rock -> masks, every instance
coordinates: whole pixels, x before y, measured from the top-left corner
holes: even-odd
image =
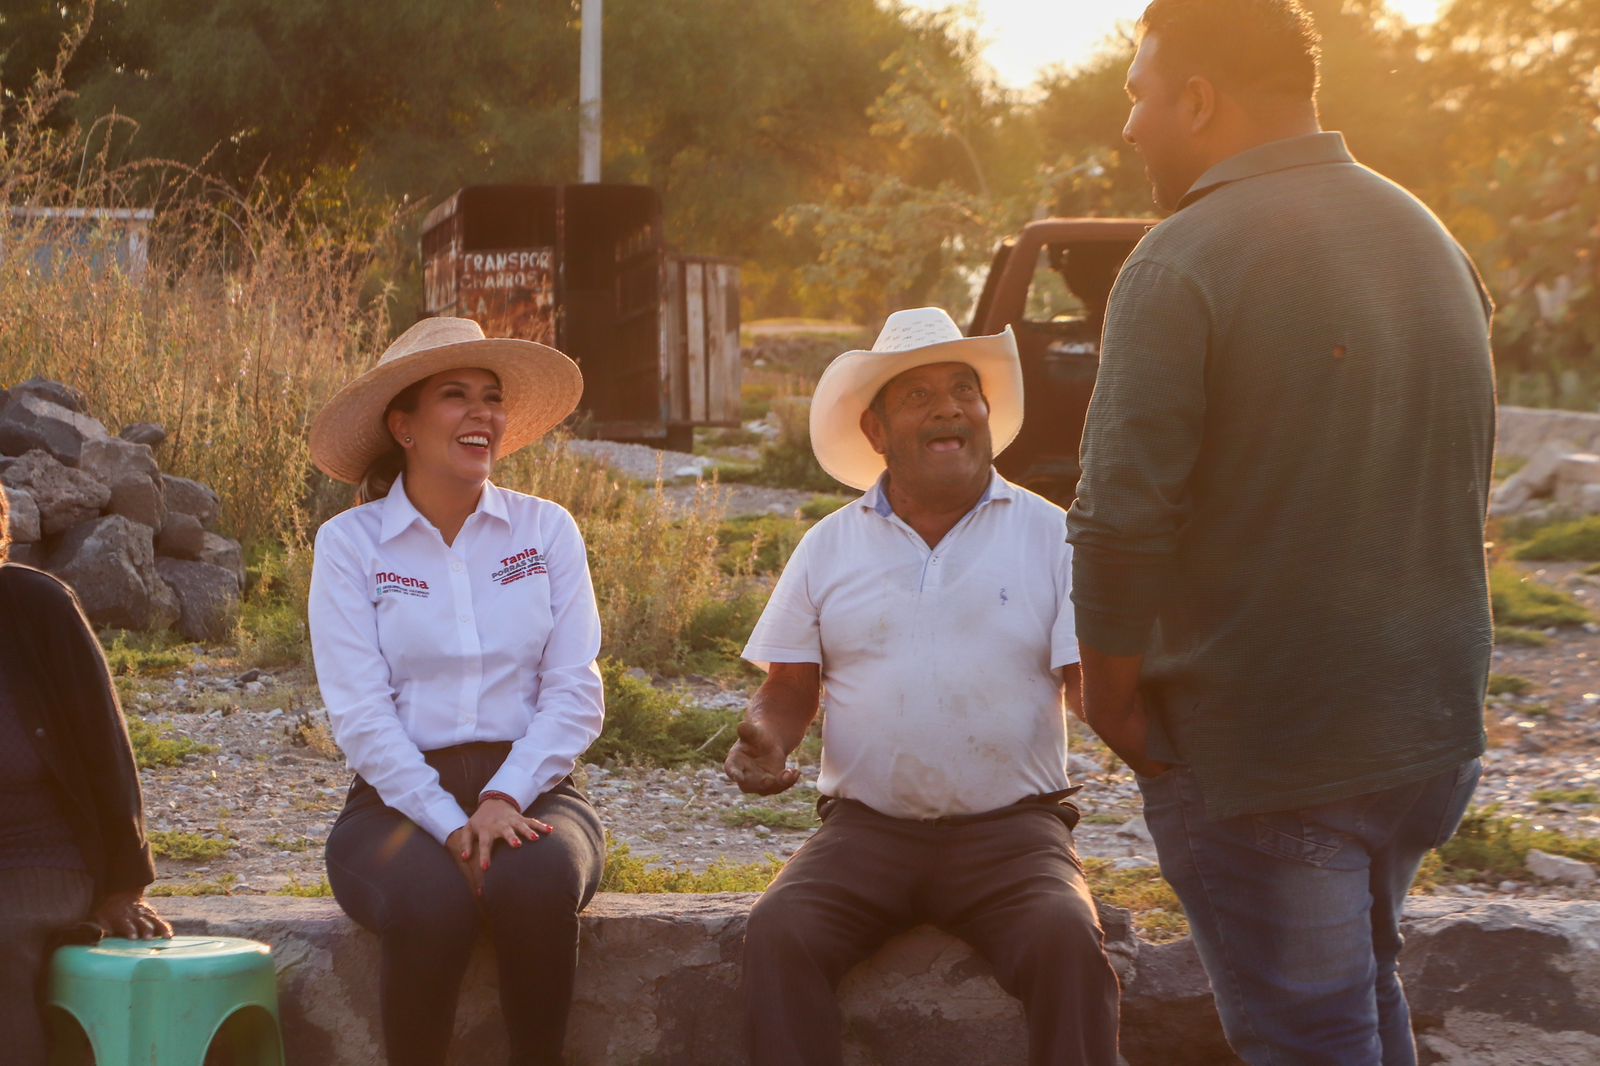
[[[1566,856],[1550,854],[1537,849],[1530,849],[1526,857],[1525,864],[1530,872],[1541,879],[1575,885],[1592,883],[1598,875],[1591,864]]]
[[[12,387],[10,391],[14,393],[28,393],[42,398],[76,413],[87,413],[87,402],[80,391],[62,383],[36,377]]]
[[[163,524],[155,538],[155,547],[159,555],[182,559],[197,560],[204,549],[206,532],[201,525],[201,520],[193,514],[175,510],[169,507]]]
[[[208,487],[190,479],[164,474],[162,478],[165,485],[166,503],[169,512],[174,511],[195,516],[205,528],[212,528],[220,512],[220,502],[216,493]]]
[[[39,569],[44,569],[48,554],[43,545],[38,543],[22,544],[13,544],[9,547],[8,558],[10,562]]]
[[[0,453],[19,455],[38,448],[68,466],[77,467],[84,440],[107,438],[105,427],[91,417],[52,401],[36,391],[27,391],[21,386],[12,390],[0,415]]]
[[[1071,775],[1081,775],[1097,773],[1101,770],[1100,764],[1094,760],[1079,754],[1074,753],[1069,755],[1068,762],[1068,770]]]
[[[96,518],[111,500],[111,490],[91,476],[58,461],[44,450],[31,450],[8,466],[0,476],[6,485],[25,489],[32,497],[39,512],[42,537],[51,537],[83,522]]]
[[[74,588],[91,621],[98,625],[129,629],[162,629],[177,621],[177,606],[157,572],[150,530],[121,515],[110,515],[77,525],[60,538],[49,557],[49,569]]]
[[[155,563],[159,576],[169,585],[175,595],[179,611],[178,629],[188,640],[222,641],[232,636],[239,606],[239,591],[236,576],[230,571],[208,563],[161,557]]]
[[[35,543],[42,538],[40,512],[31,494],[26,489],[0,486],[0,491],[4,491],[9,517],[9,534],[14,545]]]
[[[1600,455],[1588,453],[1570,453],[1561,458],[1554,475],[1554,495],[1558,503],[1571,505],[1576,502],[1581,493],[1581,489],[1588,486],[1600,485]]]
[[[246,583],[246,577],[241,544],[214,532],[204,531],[202,535],[202,545],[196,557],[200,561],[210,563],[228,570],[236,575],[241,593]]]
[[[161,529],[165,518],[164,486],[153,452],[148,445],[109,438],[85,441],[81,453],[79,468],[111,489],[109,512],[126,516],[154,530]]]
[[[1135,816],[1125,823],[1117,827],[1115,831],[1118,836],[1130,837],[1137,841],[1148,844],[1153,843],[1149,830],[1142,816]]]
[[[140,422],[124,427],[119,434],[119,438],[135,443],[143,444],[153,448],[164,442],[167,436],[164,426],[158,423]]]
[[[1544,443],[1532,454],[1526,465],[1506,479],[1493,494],[1490,510],[1492,514],[1503,515],[1520,511],[1535,498],[1549,495],[1553,487],[1554,477],[1564,458],[1573,449],[1561,443]]]

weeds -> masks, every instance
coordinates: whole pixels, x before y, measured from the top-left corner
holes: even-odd
[[[1533,561],[1571,561],[1594,562],[1600,561],[1600,514],[1573,521],[1557,523],[1540,529],[1514,551],[1515,559]]]
[[[190,881],[171,884],[154,884],[148,890],[148,895],[155,897],[189,897],[222,896],[230,895],[239,878],[236,874],[226,873],[214,881]]]
[[[190,738],[173,734],[171,726],[164,724],[152,724],[137,716],[129,715],[126,719],[130,739],[137,764],[142,769],[180,765],[191,755],[213,754],[217,751],[215,746],[194,741]]]
[[[822,493],[813,496],[800,507],[800,516],[810,522],[816,522],[851,502],[853,498],[827,493]]]
[[[1543,647],[1549,645],[1550,639],[1542,632],[1518,626],[1495,624],[1494,629],[1494,640],[1497,645],[1510,646]]]
[[[606,860],[600,891],[635,893],[667,893],[760,892],[765,890],[782,868],[782,861],[771,857],[761,862],[737,865],[720,858],[702,872],[683,866],[664,866],[633,856],[628,846],[608,839]]]
[[[1116,870],[1109,859],[1090,858],[1082,860],[1091,893],[1097,901],[1124,908],[1132,912],[1135,931],[1146,940],[1158,944],[1176,941],[1188,935],[1189,929],[1181,905],[1172,889],[1161,876],[1158,868],[1154,867],[1126,870]]]
[[[605,685],[607,713],[604,729],[584,758],[593,764],[606,761],[659,766],[673,766],[694,762],[721,762],[724,746],[717,743],[720,739],[731,745],[737,713],[693,707],[676,695],[657,689],[648,679],[631,676],[625,663],[607,658],[600,664]]]
[[[723,521],[716,531],[720,552],[719,564],[725,573],[775,575],[781,571],[810,524],[797,518],[770,514],[741,516]]]
[[[1487,693],[1492,696],[1501,696],[1505,695],[1518,696],[1525,695],[1534,689],[1534,684],[1526,678],[1514,675],[1491,674],[1488,679]]]
[[[752,828],[764,826],[770,829],[791,830],[807,830],[816,828],[820,824],[813,810],[774,807],[755,804],[739,806],[723,812],[721,818],[724,824],[732,828]]]
[[[250,666],[261,668],[303,663],[309,658],[309,631],[306,611],[310,588],[311,556],[309,545],[297,534],[292,534],[288,545],[274,543],[258,545],[252,552],[247,569],[246,591],[241,605],[236,637],[242,660]]]
[[[207,861],[220,858],[232,851],[233,843],[225,828],[219,826],[220,837],[208,837],[194,832],[152,830],[147,834],[152,851],[156,856],[182,861]]]
[[[315,883],[307,884],[300,882],[297,877],[291,876],[289,882],[275,891],[275,895],[306,898],[330,898],[334,895],[330,884],[325,876]]]
[[[1547,789],[1534,791],[1531,798],[1537,803],[1548,805],[1591,805],[1600,804],[1600,790],[1593,788],[1584,788],[1580,789]]]
[[[112,677],[143,677],[162,676],[193,664],[195,657],[193,646],[171,632],[145,633],[120,630],[107,630],[99,635]]]
[[[1541,583],[1512,564],[1500,562],[1490,570],[1491,599],[1495,620],[1500,625],[1545,627],[1582,624],[1590,619],[1589,613],[1568,595]]]
[[[1526,858],[1529,851],[1534,849],[1591,862],[1600,862],[1600,839],[1574,838],[1555,831],[1533,827],[1520,820],[1500,815],[1498,805],[1469,811],[1454,836],[1425,861],[1417,882],[1420,888],[1467,881],[1493,882],[1527,877]]]

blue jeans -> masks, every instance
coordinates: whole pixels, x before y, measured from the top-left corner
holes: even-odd
[[[1190,769],[1180,766],[1155,778],[1139,777],[1147,824],[1157,849],[1161,871],[1182,902],[1230,1044],[1248,1064],[1413,1066],[1416,1060],[1409,1011],[1398,974],[1399,922],[1407,892],[1426,853],[1447,841],[1457,828],[1479,779],[1481,764],[1476,758],[1437,776],[1395,788],[1307,808],[1206,821],[1198,785]]]

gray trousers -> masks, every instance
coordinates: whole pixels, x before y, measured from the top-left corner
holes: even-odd
[[[742,981],[746,1042],[752,1066],[835,1066],[842,1063],[841,1020],[834,990],[847,971],[895,934],[920,923],[934,924],[970,943],[990,963],[1001,986],[1023,1000],[1029,1033],[1029,1062],[1035,1066],[1111,1066],[1117,1059],[1119,985],[1103,949],[1103,935],[1071,837],[1072,808],[1025,803],[985,816],[922,822],[890,818],[856,802],[826,801],[823,825],[792,859],[754,907],[747,926]]]
[[[1,1059],[16,1066],[43,1066],[47,1058],[43,1017],[44,968],[49,958],[51,935],[59,929],[87,919],[92,904],[93,880],[87,872],[44,868],[0,869],[0,1039]]]

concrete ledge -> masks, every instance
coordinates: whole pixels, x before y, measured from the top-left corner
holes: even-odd
[[[1408,914],[1404,975],[1416,1015],[1424,1062],[1574,1066],[1600,1061],[1600,903],[1417,899]],[[717,1065],[742,1063],[736,990],[743,924],[754,896],[643,896],[604,894],[586,910],[568,1059],[572,1066]],[[1020,1007],[993,982],[988,967],[961,942],[929,928],[900,936],[848,977],[840,994],[846,1021],[846,1062],[854,1066],[974,1066],[1027,1061]],[[271,897],[167,898],[161,906],[179,932],[247,936],[274,945],[289,1066],[379,1066],[382,1062],[377,1021],[377,940],[347,920],[332,901]],[[1109,946],[1124,985],[1123,1050],[1128,1063],[1177,1066],[1231,1062],[1191,943],[1152,946],[1132,935],[1125,911],[1102,908]],[[452,1064],[486,1063],[504,1060],[494,968],[487,946],[480,948],[462,990]]]

